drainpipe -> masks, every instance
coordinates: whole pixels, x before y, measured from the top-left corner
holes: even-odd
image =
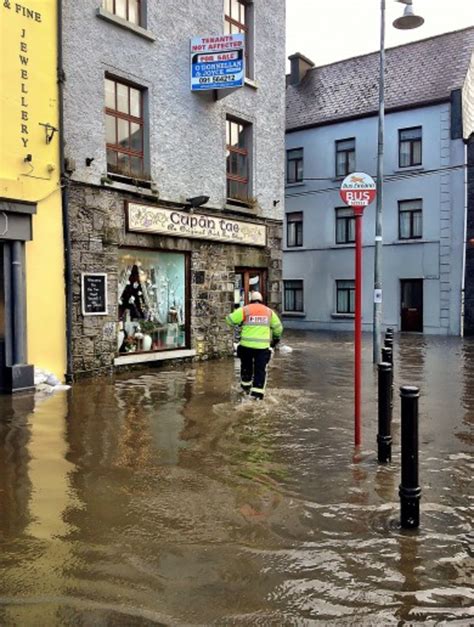
[[[57,78],[59,98],[59,147],[62,212],[63,238],[64,243],[65,283],[66,317],[66,331],[67,355],[66,382],[73,382],[72,337],[72,327],[73,293],[72,289],[73,279],[72,274],[71,245],[69,223],[68,198],[68,186],[69,180],[65,171],[64,144],[65,146],[64,133],[64,91],[63,87],[65,79],[63,67],[62,24],[63,11],[62,10],[63,0],[58,0],[57,7]]]

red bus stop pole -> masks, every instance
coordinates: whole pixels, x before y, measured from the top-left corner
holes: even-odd
[[[361,443],[361,387],[362,379],[361,370],[362,364],[361,360],[362,338],[362,223],[363,207],[354,207],[355,223],[355,323],[354,331],[355,335],[354,341],[355,349],[354,374],[355,388],[354,429],[355,447],[359,447]]]

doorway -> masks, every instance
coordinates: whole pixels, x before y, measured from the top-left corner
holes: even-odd
[[[423,279],[410,279],[408,280],[401,280],[401,332],[423,332]]]
[[[243,306],[249,304],[250,300],[250,295],[252,291],[257,291],[261,293],[264,301],[266,301],[266,270],[262,269],[258,269],[236,268],[235,274],[234,293],[234,306]]]

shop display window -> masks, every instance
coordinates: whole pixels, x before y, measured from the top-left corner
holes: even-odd
[[[117,342],[118,353],[161,351],[186,347],[186,258],[184,254],[130,249],[119,249],[118,302],[119,328]]]

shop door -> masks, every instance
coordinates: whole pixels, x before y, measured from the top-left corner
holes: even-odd
[[[235,274],[234,299],[234,306],[243,306],[249,304],[250,300],[250,295],[252,291],[259,291],[262,295],[265,303],[266,297],[266,271],[261,269],[247,269],[237,268]]]
[[[423,279],[401,280],[401,331],[410,332],[423,332]]]

